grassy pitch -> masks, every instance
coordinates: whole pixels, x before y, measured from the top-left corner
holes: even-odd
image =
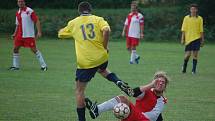
[[[8,71],[7,68],[11,66],[12,56],[12,46],[13,42],[7,38],[0,37],[0,120],[5,121],[76,121],[76,111],[74,91],[75,87],[75,81],[76,59],[73,41],[60,41],[56,39],[42,39],[37,42],[38,47],[42,53],[48,65],[48,71],[44,72],[40,71],[39,64],[35,56],[31,53],[29,49],[22,48],[20,52],[21,70],[17,71]],[[198,71],[196,75],[191,75],[192,61],[189,62],[188,69],[186,74],[181,74],[181,67],[183,60],[184,48],[178,43],[168,43],[142,42],[137,51],[141,57],[140,65],[129,65],[129,55],[125,48],[125,40],[120,40],[116,42],[110,42],[110,50],[109,69],[116,73],[133,87],[148,83],[152,78],[155,71],[160,70],[166,71],[172,80],[169,85],[166,94],[168,98],[168,103],[163,114],[165,121],[213,121],[215,118],[215,93],[214,95],[215,87],[215,50],[214,52],[215,45],[206,44],[202,49],[199,56]],[[89,84],[86,91],[87,96],[99,102],[102,102],[117,95],[124,94],[112,83],[107,81],[98,74]],[[116,121],[111,112],[105,112],[94,121]],[[86,116],[88,121],[92,120],[86,111]],[[135,99],[129,98],[133,101]]]

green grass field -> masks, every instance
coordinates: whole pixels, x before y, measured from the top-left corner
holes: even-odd
[[[7,68],[11,66],[13,42],[7,37],[1,37],[0,40],[0,120],[5,121],[76,121],[76,110],[74,93],[75,83],[74,78],[76,67],[76,58],[74,50],[74,45],[73,41],[60,41],[56,39],[42,39],[37,42],[38,47],[43,54],[49,68],[48,72],[42,72],[35,56],[27,49],[22,48],[20,52],[21,56],[21,70],[17,71],[8,71]],[[207,44],[201,49],[198,67],[198,72],[195,76],[191,74],[191,61],[189,62],[188,71],[186,74],[181,74],[181,67],[183,59],[183,46],[177,43],[167,43],[143,42],[138,48],[138,52],[141,56],[141,61],[139,65],[130,65],[128,62],[129,56],[125,48],[125,44],[124,40],[114,42],[110,42],[110,51],[109,68],[127,82],[133,87],[145,84],[151,80],[155,71],[162,70],[166,71],[172,79],[165,95],[168,97],[168,103],[163,114],[165,121],[215,121],[215,93],[214,95],[215,88],[215,50],[214,52],[215,45],[211,44]],[[86,95],[91,98],[100,102],[104,101],[122,93],[114,84],[107,81],[97,74],[95,78],[90,83],[87,88]],[[116,121],[116,120],[110,111],[102,114],[99,118],[93,121]],[[92,120],[86,111],[88,121]]]

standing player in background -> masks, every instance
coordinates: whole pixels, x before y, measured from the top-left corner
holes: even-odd
[[[183,22],[181,30],[182,31],[181,44],[184,44],[185,46],[185,50],[184,63],[182,69],[182,73],[186,73],[187,64],[192,53],[193,59],[192,75],[196,73],[197,62],[198,58],[198,53],[200,49],[200,46],[203,46],[204,42],[203,24],[203,20],[201,16],[198,15],[198,8],[197,4],[191,4],[190,9],[190,15],[185,16]]]
[[[77,107],[78,120],[81,121],[86,121],[85,116],[85,89],[89,81],[93,78],[97,71],[98,72],[102,75],[102,76],[110,81],[114,82],[120,89],[129,95],[129,91],[132,91],[128,85],[119,79],[116,75],[117,74],[112,73],[107,69],[108,63],[108,43],[109,39],[110,27],[106,21],[101,17],[100,17],[90,14],[92,10],[91,5],[87,2],[81,2],[78,7],[78,10],[80,14],[80,16],[68,22],[68,25],[64,28],[59,31],[58,36],[60,38],[74,38],[75,42],[76,55],[77,59],[76,82],[76,87],[75,91]]]
[[[138,64],[139,62],[140,57],[137,53],[136,47],[138,46],[140,39],[142,39],[144,36],[143,32],[144,28],[144,18],[142,14],[138,12],[138,10],[137,1],[132,1],[131,6],[131,13],[129,13],[124,24],[123,33],[122,31],[122,36],[125,36],[126,34],[126,45],[128,50],[131,55],[130,56],[130,64],[134,64],[134,63]]]
[[[16,26],[14,34],[12,36],[14,40],[13,59],[13,63],[12,67],[9,68],[9,70],[19,70],[19,51],[21,47],[24,47],[31,48],[32,51],[36,56],[40,64],[42,72],[47,70],[47,66],[40,51],[36,48],[34,24],[36,24],[37,32],[37,38],[41,37],[42,35],[41,31],[41,27],[39,19],[34,11],[30,8],[25,5],[25,1],[23,0],[17,0],[17,4],[19,8],[19,9],[16,13]]]
[[[94,103],[88,98],[85,99],[86,103],[86,106],[89,110],[91,118],[95,119],[97,117],[102,113],[111,110],[113,110],[114,106],[118,104],[119,103],[123,103],[127,104],[130,108],[130,112],[129,116],[121,121],[162,121],[163,119],[161,113],[162,113],[164,108],[167,101],[167,100],[163,95],[164,92],[169,81],[169,79],[165,72],[160,71],[155,73],[154,77],[152,82],[146,85],[138,87],[133,89],[135,94],[132,96],[136,98],[136,103],[135,105],[124,96],[117,96],[109,100],[98,105]]]

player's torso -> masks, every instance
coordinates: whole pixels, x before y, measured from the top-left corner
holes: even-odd
[[[143,16],[139,13],[135,14],[130,13],[127,18],[128,20],[128,33],[127,33],[129,37],[133,37],[138,38],[140,37],[140,22]]]
[[[91,68],[99,65],[106,61],[107,61],[108,56],[107,52],[104,48],[103,43],[103,38],[101,29],[99,25],[99,18],[96,16],[92,15],[88,15],[84,16],[85,15],[75,18],[74,20],[74,24],[72,32],[73,33],[73,37],[75,40],[76,51],[78,66],[81,68]]]
[[[201,21],[199,16],[197,17],[189,17],[185,18],[187,19],[187,24],[188,30],[196,32],[198,32],[200,28]]]
[[[18,29],[19,35],[20,33],[22,37],[25,38],[29,37],[33,37],[35,36],[34,33],[34,23],[32,19],[31,18],[31,14],[33,11],[31,8],[27,7],[24,9],[19,9],[16,14],[16,24],[18,25]]]
[[[155,106],[157,102],[158,97],[154,94],[154,92],[150,90],[146,91],[144,96],[143,99],[139,100],[136,100],[136,102],[135,107],[136,107],[142,112],[148,112],[152,110]]]

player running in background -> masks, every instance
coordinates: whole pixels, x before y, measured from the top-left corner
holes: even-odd
[[[136,98],[136,103],[135,105],[124,96],[117,96],[109,100],[98,105],[96,103],[92,103],[92,101],[88,98],[85,99],[86,103],[86,106],[89,110],[91,118],[95,119],[97,117],[102,113],[106,111],[113,110],[114,106],[118,104],[119,103],[123,103],[127,104],[130,108],[130,113],[128,117],[121,121],[162,121],[162,116],[161,114],[167,101],[167,100],[163,95],[164,92],[169,81],[169,79],[165,72],[160,71],[155,73],[154,77],[152,82],[146,85],[138,87],[133,89],[135,94],[132,96]]]
[[[131,6],[131,13],[129,13],[124,24],[124,26],[122,34],[123,38],[126,34],[126,45],[128,50],[131,55],[130,56],[130,64],[134,64],[134,63],[138,64],[139,62],[140,57],[137,53],[136,47],[138,46],[140,39],[142,39],[144,36],[143,32],[144,30],[144,18],[142,14],[138,12],[138,6],[137,1],[132,1]]]
[[[129,87],[116,76],[116,74],[112,73],[107,69],[108,63],[108,43],[109,39],[110,27],[108,23],[101,17],[96,16],[91,14],[92,9],[91,5],[87,2],[81,2],[78,7],[78,10],[80,14],[80,16],[68,22],[67,26],[59,31],[58,36],[60,38],[74,38],[75,42],[75,46],[77,59],[76,82],[76,98],[77,108],[78,120],[81,121],[85,121],[85,96],[84,92],[87,85],[89,81],[93,78],[97,71],[98,72],[102,75],[102,76],[110,81],[114,82],[120,89],[124,91],[128,94],[129,89],[132,91]]]
[[[196,73],[197,62],[198,58],[198,53],[200,49],[200,46],[203,46],[204,42],[203,24],[203,20],[201,16],[198,15],[198,8],[197,4],[191,4],[190,9],[190,15],[185,16],[183,22],[181,30],[182,31],[181,44],[184,44],[185,46],[185,50],[184,63],[182,69],[182,73],[186,73],[187,64],[192,53],[193,59],[192,75]]]
[[[16,13],[16,26],[14,34],[12,36],[14,40],[13,59],[13,63],[12,67],[9,68],[9,70],[19,70],[19,51],[21,47],[24,47],[31,48],[32,51],[36,56],[40,64],[42,72],[47,70],[47,66],[40,51],[37,49],[35,39],[35,35],[34,24],[36,24],[37,32],[37,38],[42,36],[40,22],[38,17],[34,11],[30,8],[25,5],[25,1],[23,0],[17,0],[17,4],[19,8],[19,9]]]

